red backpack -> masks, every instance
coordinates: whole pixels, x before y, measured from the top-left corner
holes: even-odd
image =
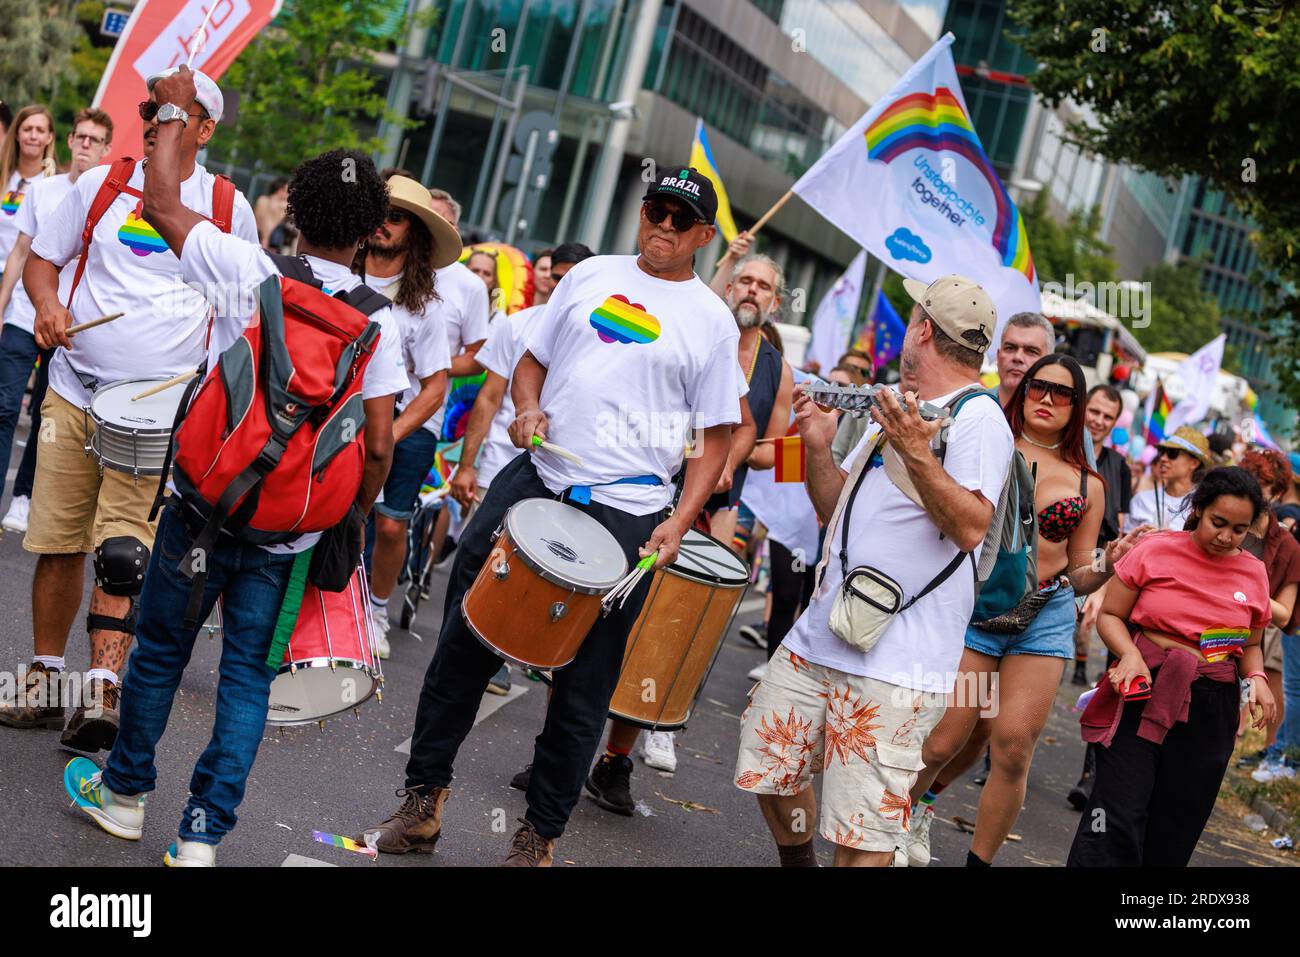
[[[271,256],[282,275],[269,277],[259,287],[257,311],[241,336],[219,359],[189,402],[199,379],[192,381],[181,403],[174,430],[172,479],[185,507],[204,523],[180,569],[195,583],[187,618],[196,616],[209,555],[223,532],[244,543],[263,545],[287,543],[306,533],[327,530],[345,518],[360,488],[365,461],[362,377],[380,337],[380,325],[368,318],[391,301],[365,285],[330,296],[313,276],[305,258]],[[161,504],[161,493],[154,504],[154,514]]]

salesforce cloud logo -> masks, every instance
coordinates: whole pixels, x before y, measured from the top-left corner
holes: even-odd
[[[928,263],[932,257],[931,251],[920,237],[904,227],[898,227],[885,241],[885,245],[892,256],[896,259],[906,261],[912,261],[922,264]]]

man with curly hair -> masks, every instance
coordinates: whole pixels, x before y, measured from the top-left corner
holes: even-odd
[[[284,545],[256,546],[222,536],[206,556],[205,613],[219,593],[223,603],[224,631],[213,735],[194,771],[177,838],[163,858],[168,866],[213,866],[216,846],[231,829],[262,737],[273,673],[265,664],[296,554],[315,544],[321,535],[312,532]],[[157,547],[145,573],[135,650],[124,686],[121,728],[102,773],[85,758],[74,759],[65,770],[65,785],[74,802],[109,834],[137,841],[143,832],[145,794],[155,788],[154,756],[199,628],[182,626],[192,584],[178,568],[180,557],[190,549],[194,531],[183,496],[172,494],[160,518]],[[357,151],[332,150],[300,165],[289,187],[288,210],[300,232],[299,255],[328,295],[351,291],[362,283],[350,268],[359,248],[383,222],[389,206],[388,188],[369,158]],[[159,126],[154,155],[143,184],[144,215],[178,257],[184,280],[205,290],[220,314],[225,303],[255,301],[250,294],[278,268],[256,241],[223,234],[202,216],[181,205],[178,156],[185,126],[165,120]],[[408,386],[399,330],[388,306],[371,313],[382,331],[363,380],[365,466],[349,521],[359,523],[370,509],[386,477],[392,457],[394,397]],[[184,69],[159,81],[154,92],[161,102],[177,104],[182,117],[195,101],[194,74]],[[211,363],[241,335],[249,315],[218,315],[213,326],[209,358]],[[437,248],[433,262],[438,266],[459,255],[459,240]]]

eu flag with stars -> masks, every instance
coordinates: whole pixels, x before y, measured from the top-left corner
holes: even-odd
[[[867,353],[872,359],[873,371],[886,365],[900,354],[906,329],[906,325],[894,309],[882,290],[879,290],[873,310],[855,344],[855,348]]]

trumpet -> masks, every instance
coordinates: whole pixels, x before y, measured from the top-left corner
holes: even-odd
[[[819,382],[803,384],[801,388],[817,405],[826,410],[839,409],[858,417],[865,415],[873,405],[878,404],[878,397],[881,392],[890,388],[887,384],[877,384],[858,387]],[[948,413],[944,409],[925,402],[918,402],[918,412],[924,420],[946,419]],[[900,405],[903,399],[899,396]]]

